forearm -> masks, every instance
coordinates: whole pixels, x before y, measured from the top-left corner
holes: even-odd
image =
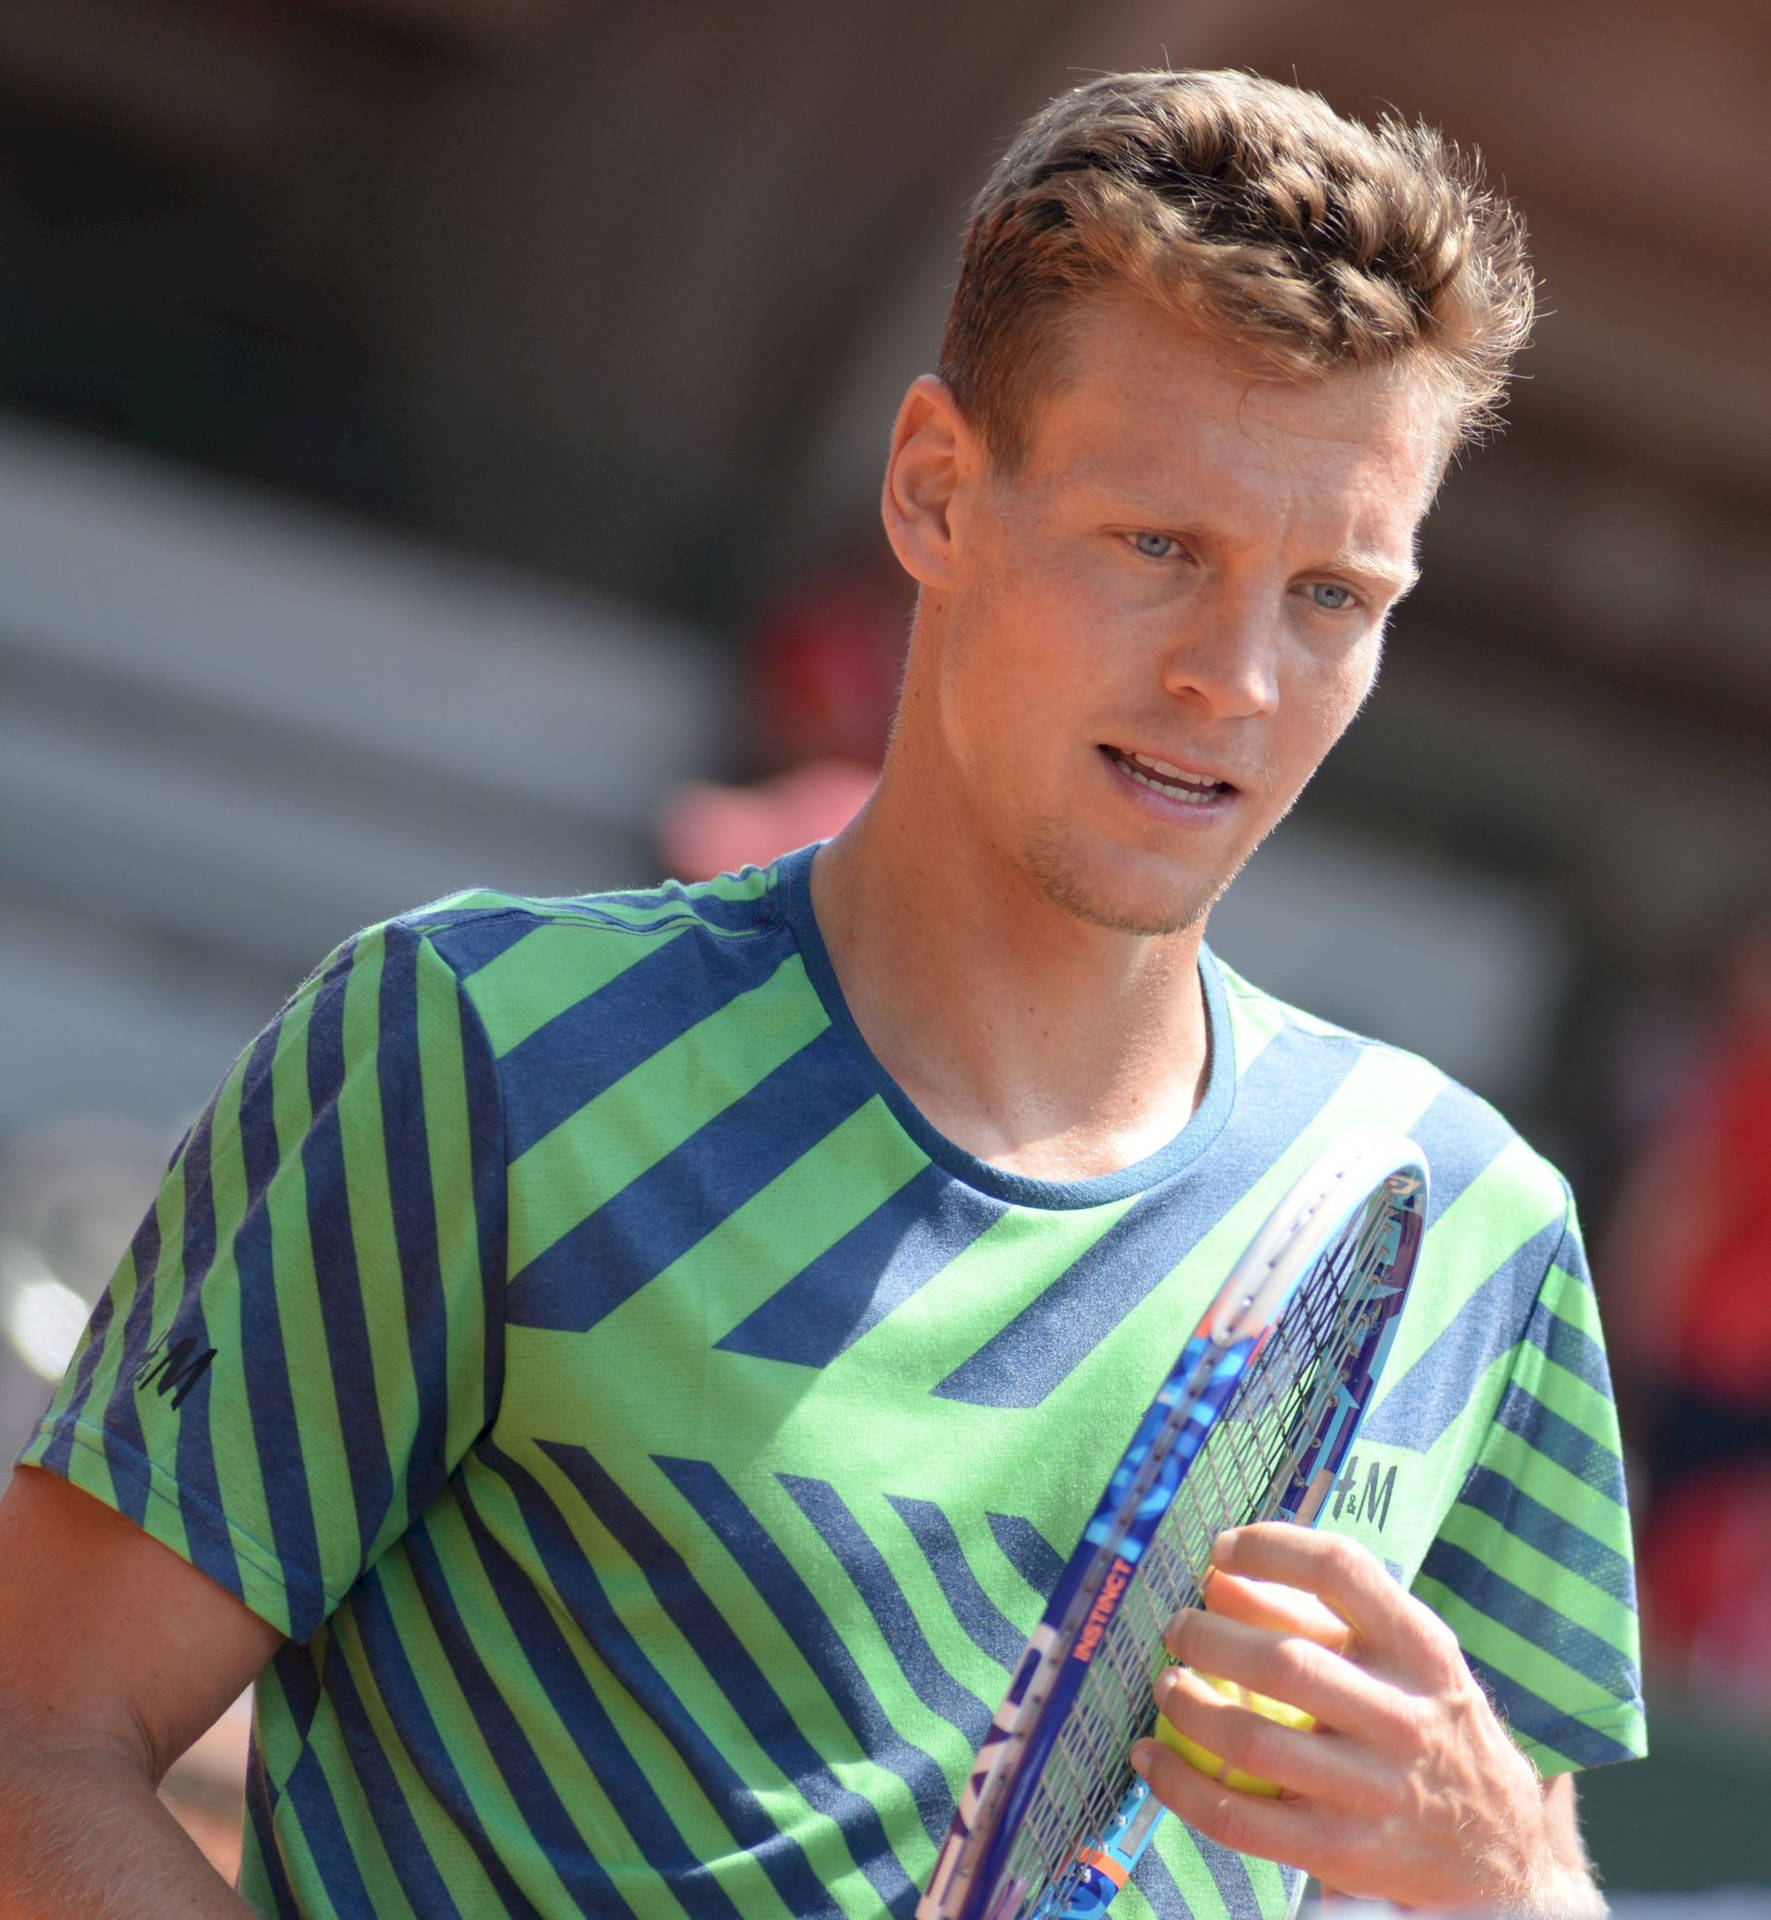
[[[1609,1909],[1595,1882],[1579,1828],[1576,1794],[1573,1776],[1564,1774],[1542,1782],[1540,1803],[1542,1826],[1535,1871],[1519,1911],[1530,1920],[1603,1920]]]
[[[1605,1920],[1610,1910],[1588,1869],[1581,1868],[1557,1872],[1546,1877],[1537,1890],[1530,1905],[1520,1911],[1520,1920]]]
[[[1610,1910],[1592,1875],[1591,1867],[1577,1841],[1575,1858],[1566,1856],[1559,1848],[1548,1853],[1525,1904],[1520,1908],[1521,1920],[1604,1920]]]
[[[139,1765],[121,1751],[32,1752],[0,1728],[0,1916],[5,1920],[214,1920],[249,1920],[251,1909],[228,1888],[160,1800]]]

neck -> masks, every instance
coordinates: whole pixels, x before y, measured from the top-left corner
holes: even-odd
[[[850,1011],[876,1056],[932,1125],[967,1151],[1007,1170],[1048,1179],[1081,1179],[1117,1170],[1161,1148],[1184,1126],[1204,1088],[1209,1040],[1197,968],[1201,927],[1159,936],[1129,934],[1079,920],[1050,901],[1021,866],[968,829],[963,800],[913,743],[930,730],[902,724],[877,792],[858,818],[819,854],[812,869],[813,907]]]

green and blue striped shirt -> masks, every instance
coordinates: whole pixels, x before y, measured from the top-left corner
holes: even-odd
[[[1488,1107],[1420,1059],[1297,1014],[1203,956],[1212,1063],[1202,1106],[1168,1148],[1110,1177],[1058,1184],[1004,1173],[935,1134],[873,1059],[845,1007],[809,908],[809,851],[705,886],[546,901],[469,893],[368,931],[339,950],[247,1051],[190,1133],[24,1458],[118,1507],[290,1636],[258,1684],[242,1891],[268,1915],[909,1917],[1009,1668],[1151,1393],[1235,1256],[1299,1169],[1345,1126],[1374,1118],[1421,1141],[1435,1174],[1426,1249],[1380,1395],[1327,1510],[1449,1621],[1524,1749],[1546,1774],[1642,1752],[1633,1583],[1617,1434],[1591,1290],[1565,1185]],[[1215,1848],[1168,1820],[1117,1914],[1274,1916],[1296,1905],[1299,1875]]]

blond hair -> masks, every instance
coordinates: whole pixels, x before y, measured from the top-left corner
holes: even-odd
[[[999,466],[1010,471],[1026,453],[1035,403],[1062,375],[1068,316],[1089,295],[1124,286],[1249,354],[1257,370],[1295,379],[1407,360],[1443,382],[1455,441],[1467,441],[1494,427],[1513,358],[1529,335],[1535,304],[1522,220],[1508,202],[1485,186],[1480,163],[1431,129],[1386,114],[1374,128],[1340,117],[1317,95],[1247,73],[1162,71],[1102,77],[1060,96],[1024,125],[974,201],[939,371]]]

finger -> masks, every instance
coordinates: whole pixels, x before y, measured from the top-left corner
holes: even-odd
[[[1362,1649],[1380,1657],[1406,1658],[1418,1651],[1420,1638],[1413,1612],[1424,1613],[1370,1551],[1346,1536],[1280,1523],[1263,1523],[1227,1530],[1217,1535],[1212,1548],[1213,1565],[1240,1578],[1274,1582],[1311,1592],[1351,1629]]]
[[[1368,1750],[1326,1728],[1288,1726],[1216,1691],[1199,1673],[1173,1667],[1157,1677],[1154,1689],[1159,1711],[1174,1728],[1223,1763],[1215,1778],[1236,1786],[1227,1770],[1278,1786],[1281,1792],[1350,1814],[1372,1813],[1383,1804],[1383,1780]]]
[[[1312,1715],[1319,1724],[1384,1750],[1408,1736],[1411,1697],[1338,1652],[1304,1636],[1274,1631],[1217,1614],[1189,1609],[1176,1616],[1163,1640],[1173,1658],[1197,1673],[1232,1682]]]
[[[1235,1575],[1214,1566],[1208,1568],[1203,1589],[1204,1606],[1210,1611],[1276,1632],[1298,1634],[1337,1652],[1344,1648],[1350,1631],[1345,1620],[1328,1608],[1317,1596],[1301,1589]]]
[[[1151,1738],[1135,1743],[1131,1761],[1158,1800],[1195,1830],[1234,1852],[1253,1855],[1306,1869],[1319,1844],[1319,1820],[1313,1803],[1303,1798],[1268,1799],[1236,1790],[1208,1778],[1177,1753]]]
[[[1454,1632],[1426,1605],[1409,1593],[1370,1551],[1349,1537],[1282,1524],[1259,1524],[1219,1533],[1211,1549],[1214,1563],[1237,1576],[1308,1588],[1351,1628],[1344,1650],[1349,1658],[1418,1694],[1430,1695],[1466,1684],[1469,1673]]]

